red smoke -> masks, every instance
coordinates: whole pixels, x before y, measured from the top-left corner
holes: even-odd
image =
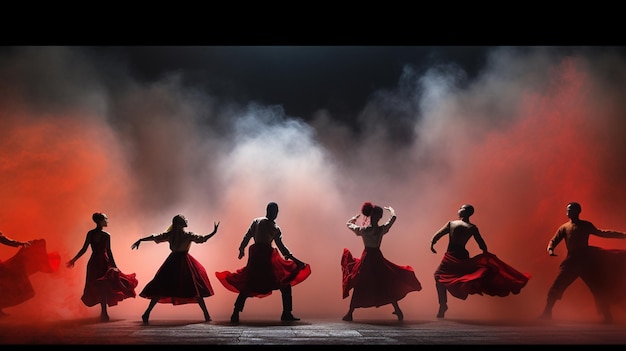
[[[499,114],[480,104],[492,98],[489,91],[456,95],[440,104],[438,111],[446,117],[441,128],[424,127],[423,133],[433,140],[440,157],[437,170],[415,163],[414,150],[367,144],[373,149],[388,152],[377,159],[351,163],[329,152],[328,145],[311,145],[299,134],[282,145],[282,135],[263,138],[260,128],[223,140],[186,119],[190,97],[185,96],[182,110],[162,108],[181,118],[166,125],[150,122],[153,98],[166,107],[180,96],[162,99],[175,89],[169,86],[132,87],[133,107],[128,119],[147,111],[138,125],[109,123],[103,112],[52,112],[23,108],[19,101],[1,106],[0,149],[2,153],[0,231],[15,240],[46,239],[49,250],[61,254],[61,267],[53,274],[36,274],[31,277],[37,295],[26,303],[4,310],[15,318],[57,319],[98,318],[98,307],[86,308],[80,301],[90,249],[70,270],[63,265],[80,250],[87,232],[95,226],[90,215],[98,210],[108,215],[114,257],[122,272],[138,274],[138,294],[170,253],[167,244],[143,243],[138,251],[129,248],[140,237],[166,230],[175,214],[182,213],[189,219],[189,230],[203,235],[212,231],[214,221],[221,221],[219,232],[203,245],[192,245],[191,253],[208,271],[216,295],[205,299],[213,320],[228,320],[236,295],[222,287],[211,272],[239,269],[247,259],[237,260],[239,244],[253,217],[264,215],[266,202],[277,201],[281,209],[277,221],[283,230],[285,243],[297,257],[311,265],[311,277],[293,289],[295,316],[302,318],[341,318],[348,308],[349,299],[342,299],[340,259],[344,246],[358,255],[364,244],[344,226],[364,201],[393,206],[399,218],[382,242],[382,253],[395,264],[412,266],[424,290],[411,293],[399,303],[407,320],[433,319],[438,309],[433,275],[448,242],[445,236],[436,246],[438,254],[429,252],[430,237],[449,220],[455,219],[459,205],[470,202],[477,210],[471,220],[477,224],[491,252],[517,269],[533,276],[519,295],[505,297],[471,296],[464,302],[451,297],[446,318],[534,318],[541,313],[546,294],[566,251],[563,243],[556,250],[558,257],[548,257],[545,247],[559,225],[567,220],[564,209],[570,200],[582,203],[582,216],[600,228],[626,231],[622,214],[626,212],[626,169],[622,165],[624,125],[621,95],[603,85],[586,60],[571,58],[553,66],[546,80],[537,85],[527,82],[509,98],[506,113]],[[598,319],[589,290],[577,280],[554,309],[555,318]],[[281,304],[279,291],[268,297],[249,300],[240,318],[280,318]],[[186,318],[202,320],[198,305],[157,305],[151,319]],[[123,301],[109,311],[111,318],[140,318],[149,301],[139,297]],[[394,319],[391,306],[355,311],[354,320],[362,318]],[[626,249],[624,241],[592,238],[591,245]],[[338,146],[349,155],[363,145],[346,137]],[[0,246],[0,260],[6,260],[16,252],[15,248]],[[160,173],[180,175],[179,184]],[[131,135],[147,142],[132,146]],[[470,254],[479,253],[476,244],[469,242]],[[324,135],[347,135],[337,128]],[[156,196],[158,191],[169,192],[165,200]],[[621,308],[615,308],[616,320],[623,317]],[[170,143],[179,148],[168,154]],[[141,201],[150,197],[150,208]]]

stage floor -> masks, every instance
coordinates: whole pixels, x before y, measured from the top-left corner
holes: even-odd
[[[516,344],[526,345],[539,344],[563,344],[574,345],[597,344],[626,344],[626,324],[604,324],[600,322],[543,321],[537,320],[522,322],[467,320],[456,319],[408,320],[401,322],[390,320],[356,320],[352,322],[319,319],[290,322],[257,319],[243,320],[237,325],[233,325],[227,320],[216,320],[209,322],[198,320],[151,320],[149,325],[143,325],[141,320],[117,319],[102,323],[97,318],[33,323],[17,323],[9,318],[0,319],[0,344],[83,344],[162,344],[195,345],[209,344],[222,345],[374,345],[387,346],[391,345]]]

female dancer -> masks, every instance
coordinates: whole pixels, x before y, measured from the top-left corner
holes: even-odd
[[[391,207],[384,207],[391,215],[390,219],[381,226],[379,222],[383,215],[383,208],[375,205],[370,202],[366,202],[361,206],[361,211],[347,221],[347,227],[363,240],[364,249],[360,258],[354,258],[349,250],[344,248],[341,263],[343,278],[342,284],[343,292],[343,298],[349,297],[349,291],[353,289],[349,310],[342,319],[346,321],[353,321],[353,313],[356,308],[377,307],[388,304],[392,304],[395,314],[400,322],[404,319],[403,313],[399,306],[398,301],[405,297],[410,291],[420,291],[422,288],[411,266],[400,266],[391,262],[384,257],[380,249],[383,236],[388,232],[396,220],[395,210]],[[362,226],[355,224],[362,213],[366,217]]]
[[[188,220],[180,214],[173,217],[172,225],[168,231],[157,235],[152,235],[139,239],[132,245],[130,249],[138,249],[141,241],[152,241],[156,243],[168,242],[171,252],[156,273],[154,277],[143,289],[139,295],[144,298],[150,299],[150,303],[142,317],[143,323],[148,325],[150,313],[157,303],[169,303],[176,305],[191,303],[198,303],[203,312],[205,321],[210,322],[211,318],[205,304],[204,297],[213,296],[214,292],[205,269],[197,260],[188,253],[192,242],[203,243],[217,233],[219,222],[215,223],[213,232],[204,236],[185,231],[184,228],[188,226]]]
[[[86,277],[83,293],[81,300],[86,306],[91,307],[99,304],[101,308],[100,320],[103,322],[109,321],[109,316],[107,310],[107,306],[115,306],[121,301],[127,298],[136,297],[135,289],[138,284],[135,273],[127,274],[122,273],[117,267],[111,249],[111,241],[110,234],[102,229],[108,226],[109,218],[103,213],[97,212],[92,214],[92,220],[96,223],[96,227],[88,232],[83,245],[75,257],[66,263],[67,268],[73,268],[75,263],[86,251],[90,245],[92,252],[87,264]]]

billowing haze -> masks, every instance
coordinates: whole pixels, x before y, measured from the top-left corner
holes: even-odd
[[[600,228],[626,231],[626,55],[615,48],[531,48],[497,47],[486,49],[483,64],[469,72],[462,64],[449,60],[430,60],[428,66],[404,62],[391,86],[367,86],[371,91],[352,113],[343,110],[340,116],[323,104],[302,115],[291,114],[280,100],[268,103],[249,94],[245,98],[228,96],[228,77],[220,77],[220,89],[206,89],[192,82],[200,69],[173,68],[161,74],[136,74],[123,55],[77,47],[16,47],[0,52],[0,200],[0,231],[15,240],[46,239],[48,250],[60,253],[63,264],[56,273],[31,275],[37,296],[4,312],[21,318],[66,319],[98,317],[99,307],[88,308],[80,301],[90,249],[71,270],[63,265],[80,250],[87,232],[95,226],[90,215],[98,210],[108,215],[114,258],[123,273],[136,273],[139,293],[170,252],[167,243],[143,242],[138,251],[130,248],[138,238],[165,231],[176,213],[187,216],[190,231],[206,235],[219,220],[219,232],[205,244],[192,244],[190,252],[206,269],[216,294],[205,299],[213,320],[228,320],[236,295],[220,285],[213,272],[242,268],[247,259],[237,260],[239,244],[253,217],[264,215],[267,202],[276,201],[280,207],[278,219],[286,244],[296,257],[312,265],[312,276],[294,288],[294,315],[301,318],[342,318],[350,299],[342,299],[340,257],[344,247],[359,257],[364,245],[344,224],[367,201],[396,208],[398,219],[380,246],[385,257],[398,264],[412,266],[424,290],[408,294],[400,303],[407,320],[433,319],[438,309],[433,274],[446,249],[447,236],[436,245],[437,255],[429,251],[430,237],[448,221],[456,218],[459,205],[470,202],[477,210],[471,221],[477,224],[491,252],[532,278],[520,294],[502,298],[472,295],[464,301],[450,297],[447,317],[525,319],[540,315],[548,289],[566,252],[563,242],[556,250],[557,257],[548,257],[545,247],[558,226],[566,221],[566,202],[579,201],[583,209],[581,216]],[[589,290],[577,280],[553,309],[555,319],[598,319]],[[282,310],[279,291],[268,297],[249,299],[241,319],[278,319]],[[308,81],[284,84],[286,71],[260,75],[255,85],[283,89],[283,95],[314,94]],[[150,319],[203,319],[198,305],[177,306],[158,304]],[[138,296],[109,309],[110,318],[139,319],[149,301]],[[392,306],[356,310],[354,318],[394,319]],[[626,240],[591,238],[591,245],[626,249]],[[0,261],[10,258],[18,249],[1,246]],[[331,83],[322,88],[341,96],[340,87]],[[625,318],[624,306],[616,306],[615,319]],[[467,245],[472,256],[480,251],[473,240]],[[342,81],[341,71],[336,71],[333,80]],[[377,73],[363,68],[363,77]]]

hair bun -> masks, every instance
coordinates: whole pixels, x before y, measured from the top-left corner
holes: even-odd
[[[370,216],[374,207],[374,205],[370,202],[366,202],[362,204],[361,210],[362,214],[368,217]]]

